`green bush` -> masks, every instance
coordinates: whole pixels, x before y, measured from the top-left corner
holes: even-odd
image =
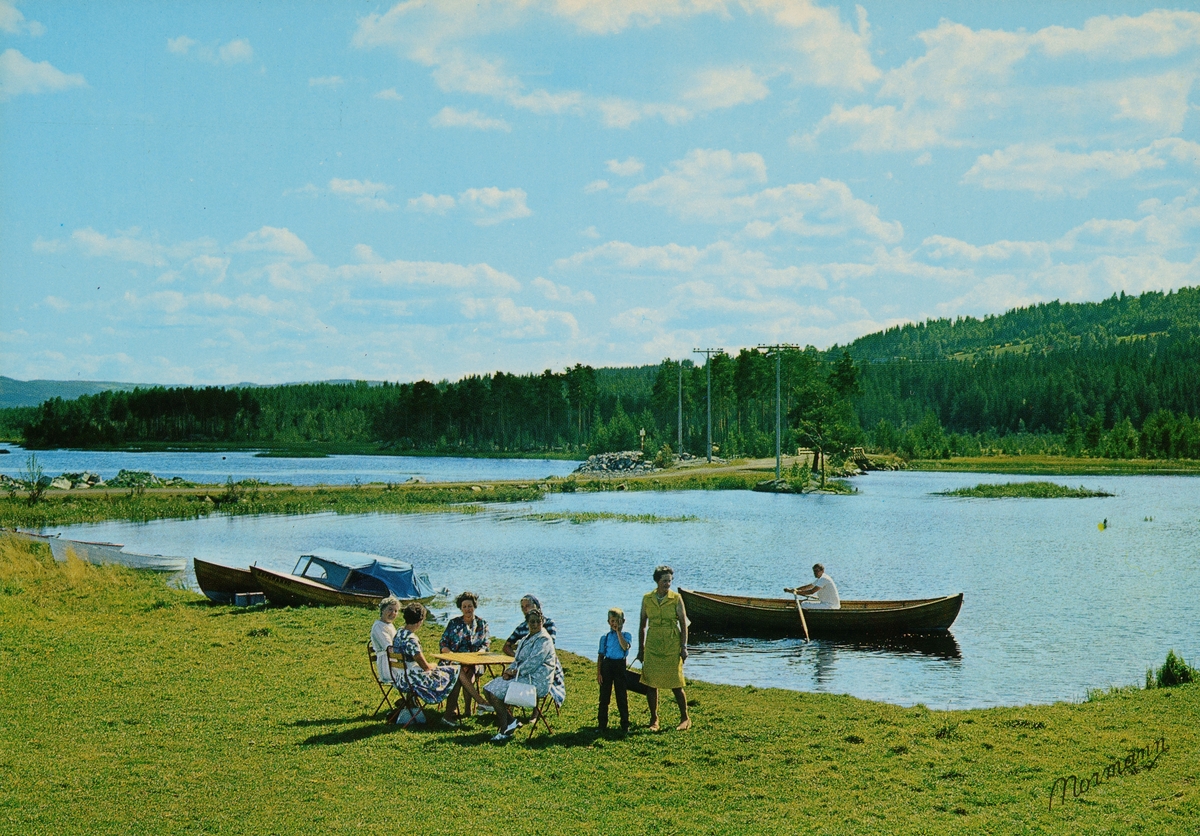
[[[1173,649],[1168,651],[1164,665],[1160,667],[1156,671],[1152,668],[1146,671],[1146,688],[1159,688],[1172,687],[1200,680],[1200,672],[1188,665],[1182,657],[1175,655]]]

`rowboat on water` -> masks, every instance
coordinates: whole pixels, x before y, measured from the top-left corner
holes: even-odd
[[[403,602],[416,601],[427,603],[437,596],[427,575],[415,571],[411,564],[370,554],[326,549],[302,555],[291,574],[254,566],[249,569],[258,587],[272,604],[288,606],[315,605],[347,605],[374,608],[385,597],[393,595]]]
[[[810,638],[894,637],[944,632],[952,625],[961,608],[964,594],[958,594],[929,599],[862,601],[842,600],[840,609],[804,608],[804,617]],[[804,632],[794,598],[767,598],[710,593],[680,589],[692,630],[713,635],[773,637],[804,637]]]
[[[72,553],[79,559],[98,565],[114,564],[136,569],[142,569],[167,572],[182,572],[186,564],[186,558],[177,556],[153,555],[125,551],[123,545],[103,542],[76,541],[57,537],[50,537],[46,539],[56,561],[63,562],[68,559],[68,553]]]
[[[235,596],[240,594],[261,592],[261,588],[248,569],[230,567],[194,558],[193,563],[197,582],[205,596],[216,603],[226,604],[233,603]]]

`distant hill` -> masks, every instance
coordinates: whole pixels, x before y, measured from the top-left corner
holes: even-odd
[[[1156,340],[1163,337],[1189,339],[1200,337],[1200,287],[1186,287],[1172,293],[1148,292],[1135,297],[1122,293],[1096,303],[1064,303],[1055,301],[978,319],[971,317],[932,320],[899,326],[861,337],[844,347],[834,346],[827,355],[835,358],[845,349],[858,363],[880,363],[892,361],[975,360],[988,356],[1034,352],[1046,354],[1057,350],[1099,347],[1132,340]]]
[[[96,381],[69,381],[41,380],[21,381],[0,375],[0,408],[36,406],[49,399],[59,397],[67,400],[108,391],[130,391],[142,384]]]
[[[170,388],[181,388],[186,384],[163,384],[87,381],[37,380],[22,381],[0,375],[0,409],[19,407],[37,406],[47,400],[57,397],[67,400],[73,400],[84,395],[92,395],[108,391],[131,391],[137,388],[145,389],[157,387]],[[240,382],[221,386],[226,389],[249,388],[261,388],[277,384],[261,384],[250,382]],[[322,381],[334,384],[347,384],[357,382],[349,379]],[[381,385],[383,381],[366,381],[371,386]]]

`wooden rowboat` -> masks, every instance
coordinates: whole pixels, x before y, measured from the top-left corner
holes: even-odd
[[[944,632],[951,626],[961,609],[963,593],[936,598],[886,601],[842,601],[840,610],[803,608],[809,634],[813,638],[881,638]],[[728,636],[804,637],[794,598],[766,598],[718,594],[680,589],[692,630],[703,633]]]
[[[98,565],[112,564],[125,566],[129,568],[168,572],[182,572],[186,564],[186,558],[177,556],[151,555],[124,551],[123,545],[111,543],[69,540],[53,536],[48,541],[55,560],[64,563],[72,552],[78,559]]]
[[[193,559],[196,580],[202,591],[208,598],[216,603],[227,604],[233,603],[235,594],[262,592],[261,588],[249,570],[226,566],[197,559]]]
[[[291,574],[253,566],[249,570],[257,586],[273,604],[284,606],[318,605],[323,606],[345,605],[375,608],[383,598],[393,594],[404,603],[411,601],[430,602],[437,596],[424,573],[416,573],[411,565],[368,554],[323,550],[302,556]]]

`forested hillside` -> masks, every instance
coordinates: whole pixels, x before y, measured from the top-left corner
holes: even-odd
[[[918,456],[986,453],[991,451],[1200,458],[1200,288],[1188,288],[1171,294],[1118,295],[1099,303],[1040,305],[982,319],[937,320],[890,329],[823,353],[811,348],[783,353],[779,362],[786,449],[805,444],[839,456],[856,444]],[[655,367],[594,369],[585,365],[534,375],[491,374],[435,383],[326,383],[269,387],[152,388],[49,400],[32,413],[0,413],[0,425],[20,423],[27,446],[115,446],[143,442],[222,442],[273,445],[352,442],[397,451],[586,453],[637,447],[644,428],[648,450],[678,443],[681,417],[683,449],[700,455],[705,449],[706,394],[711,373],[713,439],[722,455],[770,455],[774,452],[776,359],[746,348],[735,355],[714,354],[708,367],[668,360]]]

